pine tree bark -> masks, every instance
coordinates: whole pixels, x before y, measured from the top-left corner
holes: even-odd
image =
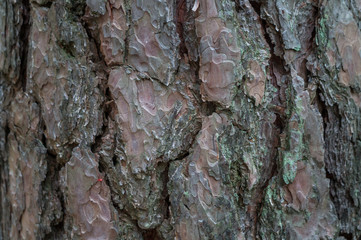
[[[359,239],[361,235],[361,0],[138,0],[0,0],[0,239],[180,239],[185,240],[214,239]]]

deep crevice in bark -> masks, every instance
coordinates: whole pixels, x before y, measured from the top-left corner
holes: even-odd
[[[126,19],[127,25],[128,27],[125,33],[124,46],[124,54],[123,59],[125,64],[128,60],[129,50],[129,44],[130,42],[129,38],[133,32],[133,22],[131,17],[132,11],[131,13],[130,0],[125,0],[125,10],[124,8]]]
[[[209,101],[204,101],[206,102],[202,102],[200,107],[201,111],[204,116],[210,116],[214,113],[216,112],[217,108],[221,108],[220,104],[219,104],[215,102]]]
[[[100,86],[100,88],[106,88],[105,91],[105,98],[101,106],[101,108],[103,111],[103,124],[98,135],[96,135],[93,144],[92,142],[91,149],[93,153],[100,151],[97,149],[101,148],[102,140],[102,139],[107,132],[110,119],[111,119],[112,109],[115,109],[114,105],[112,108],[113,100],[109,88],[105,86]],[[108,74],[106,78],[107,80],[108,78]]]
[[[34,6],[49,8],[52,6],[53,2],[52,0],[48,1],[44,2],[46,3],[41,4],[37,3],[39,2],[33,1],[30,3]]]
[[[354,238],[353,239],[353,234],[351,233],[340,232],[339,236],[342,237],[343,237],[347,240],[353,240]]]
[[[27,68],[28,60],[27,62],[28,54],[29,36],[31,24],[30,17],[30,5],[29,0],[22,0],[22,23],[19,34],[20,46],[20,68],[19,66],[20,71],[19,78],[21,85],[22,88],[24,92],[26,91],[27,79]]]
[[[350,229],[345,228],[344,221],[347,221],[349,213],[349,206],[356,206],[350,192],[350,190],[347,186],[342,176],[339,176],[339,171],[342,170],[343,160],[345,157],[342,153],[338,153],[338,148],[341,141],[335,139],[344,137],[343,134],[341,118],[337,104],[333,106],[327,106],[320,86],[317,90],[316,103],[323,119],[325,150],[325,168],[326,178],[329,179],[329,191],[330,199],[335,207],[336,213],[338,218],[341,223],[341,227],[338,236],[343,237],[346,239],[354,239]]]
[[[242,9],[242,7],[240,1],[241,0],[232,0],[234,3],[235,9],[237,13],[240,13]]]
[[[311,34],[311,38],[310,40],[311,44],[310,47],[312,51],[315,51],[317,45],[316,44],[317,27],[319,27],[319,20],[321,15],[320,6],[321,3],[319,1],[319,5],[316,7],[314,7],[314,17],[313,26],[313,30]]]
[[[0,180],[1,184],[0,189],[0,200],[1,202],[0,207],[1,205],[0,214],[0,224],[2,231],[0,231],[0,238],[5,239],[7,239],[5,234],[9,231],[10,225],[10,202],[8,198],[6,197],[8,193],[8,188],[7,186],[9,179],[8,161],[6,161],[6,157],[7,157],[5,153],[8,152],[8,137],[10,133],[10,129],[7,121],[6,119],[6,123],[4,127],[4,152],[0,152]]]
[[[100,44],[93,36],[90,29],[89,30],[88,24],[83,20],[85,19],[81,19],[81,21],[80,21],[83,27],[84,28],[87,35],[88,41],[95,44],[96,56],[95,54],[96,58],[97,59],[93,59],[98,62],[101,62],[105,65],[103,66],[107,66],[105,62],[104,57],[101,52],[100,48]]]
[[[45,213],[50,214],[53,214],[51,205],[54,198],[59,199],[61,207],[60,211],[62,212],[60,219],[54,219],[54,217],[42,215],[42,219],[47,218],[51,219],[50,226],[51,230],[44,236],[44,239],[59,239],[65,231],[65,207],[64,196],[60,188],[59,182],[61,177],[59,176],[62,165],[56,161],[56,156],[50,155],[48,154],[46,158],[47,160],[47,171],[46,176],[44,180],[41,184],[43,199],[47,199],[47,201],[44,201],[45,206],[43,206],[43,209],[50,209]]]
[[[262,4],[254,1],[250,1],[250,3],[255,12],[257,13],[265,40],[270,48],[270,52],[271,56],[269,60],[269,68],[271,77],[271,83],[278,91],[276,103],[274,100],[273,103],[277,106],[276,108],[277,110],[275,114],[280,115],[281,112],[278,110],[285,109],[284,103],[286,103],[285,92],[284,94],[285,89],[281,89],[281,87],[277,81],[277,78],[275,74],[275,71],[279,72],[282,76],[284,75],[288,75],[289,73],[287,69],[285,61],[279,56],[275,55],[275,49],[276,45],[272,40],[266,28],[271,26],[266,20],[261,18],[261,8]],[[285,86],[287,87],[288,83],[286,81]],[[282,39],[281,36],[278,36],[279,39]]]
[[[326,178],[328,178],[330,182],[330,197],[331,201],[335,204],[336,207],[335,201],[336,201],[334,194],[335,194],[335,188],[334,190],[335,184],[336,179],[335,181],[333,174],[330,172],[328,164],[326,155],[327,153],[327,138],[328,134],[327,133],[329,122],[328,109],[324,99],[323,93],[321,91],[320,87],[318,87],[316,93],[316,99],[315,97],[316,104],[320,113],[322,117],[323,129],[323,134],[325,145],[325,152],[326,150],[325,157],[325,166]]]
[[[61,204],[62,217],[61,220],[56,222],[52,221],[51,224],[51,231],[45,235],[43,239],[61,239],[65,232],[65,206],[63,194],[58,191],[61,195],[59,197]]]
[[[328,114],[327,107],[321,92],[320,88],[317,88],[316,93],[315,103],[322,117],[323,129],[324,133],[323,131],[324,139],[326,135],[327,124],[329,120],[328,118]]]
[[[163,180],[163,187],[161,197],[162,195],[162,201],[164,205],[164,209],[165,208],[163,213],[164,219],[163,221],[169,219],[170,217],[170,206],[171,204],[169,200],[169,192],[168,188],[169,176],[169,169],[170,161],[166,162],[168,163],[160,163],[162,164],[166,164],[165,169],[162,174]],[[157,228],[153,230],[157,233],[156,234],[153,239],[164,239],[160,237],[156,230]],[[147,238],[150,239],[152,238]],[[146,239],[145,237],[144,239]],[[144,238],[144,235],[143,236]]]
[[[201,104],[203,102],[201,97],[200,90],[200,86],[202,81],[199,76],[200,66],[200,60],[198,57],[197,61],[192,61],[192,59],[189,63],[190,67],[190,72],[195,75],[194,76],[195,84],[190,86],[192,87],[191,90],[193,94],[193,95],[197,101],[197,102]]]
[[[260,20],[263,21],[264,21],[261,17],[260,11],[261,13],[261,5],[263,4],[256,1],[249,1],[249,2],[254,10],[257,14],[258,15]],[[239,1],[234,1],[236,2],[236,6],[237,6],[237,2]]]
[[[114,195],[117,194],[115,190],[114,192],[113,189],[109,186],[111,186],[108,178],[105,178],[107,184],[110,188],[111,194],[110,193],[111,199],[111,203],[117,212],[119,216],[122,215],[124,216],[119,218],[120,222],[121,221],[123,220],[121,219],[125,217],[127,220],[128,221],[132,223],[132,224],[137,230],[139,232],[143,235],[144,233],[148,231],[149,230],[145,230],[141,229],[138,225],[137,220],[134,220],[134,219],[128,212],[125,208],[121,209],[118,205],[114,199]],[[155,229],[151,229],[152,231]]]
[[[286,89],[289,83],[287,81],[282,84],[279,83],[276,75],[276,71],[281,77],[284,76],[289,75],[284,59],[279,56],[275,55],[275,43],[272,41],[267,28],[272,26],[265,20],[261,18],[261,11],[262,3],[254,1],[250,1],[251,6],[258,16],[264,38],[270,49],[269,68],[271,79],[271,84],[277,89],[277,93],[274,97],[270,106],[269,110],[275,114],[276,118],[273,123],[274,127],[274,138],[277,140],[270,140],[274,142],[271,157],[272,166],[270,166],[271,170],[269,175],[261,186],[259,186],[259,190],[255,192],[253,199],[253,211],[249,211],[250,222],[249,231],[253,239],[257,238],[259,230],[259,224],[258,220],[262,211],[264,202],[263,201],[265,194],[265,190],[268,186],[270,181],[273,177],[278,175],[277,164],[277,160],[279,157],[279,150],[281,142],[281,135],[285,130],[287,122],[287,117],[285,111],[287,102],[286,101]],[[279,35],[278,39],[282,39]],[[279,34],[276,30],[277,34]]]
[[[162,238],[160,238],[156,230],[157,229],[150,229],[148,230],[143,230],[142,232],[143,240],[162,240]]]
[[[82,19],[81,23],[85,30],[87,35],[90,42],[94,43],[95,47],[95,54],[96,58],[95,66],[93,66],[93,71],[99,71],[104,73],[104,81],[99,81],[98,87],[104,98],[100,106],[103,113],[103,117],[102,115],[103,121],[102,126],[99,133],[95,137],[94,141],[91,145],[91,152],[96,153],[98,148],[101,147],[102,139],[107,130],[108,126],[109,119],[112,111],[111,104],[113,103],[113,99],[110,93],[109,87],[107,85],[107,81],[109,77],[109,72],[110,72],[109,68],[106,63],[103,55],[100,49],[100,42],[98,42],[96,38],[94,38],[89,28],[87,23]]]
[[[186,7],[186,3],[188,3],[184,0],[176,0],[176,12],[175,17],[176,27],[176,31],[180,40],[180,43],[178,47],[179,49],[179,54],[180,58],[184,58],[184,54],[187,54],[188,51],[187,50],[184,38],[184,29],[183,25],[185,20],[186,11],[187,11]]]
[[[47,129],[41,114],[40,112],[41,125],[42,125],[40,133],[41,133],[41,139],[40,139],[42,144],[45,148],[47,152],[47,154],[50,158],[54,159],[55,162],[57,158],[57,153],[48,146],[47,139],[45,134]],[[37,101],[36,103],[38,104],[39,108],[41,107],[39,103]],[[60,163],[62,168],[62,166],[64,166],[65,165]]]
[[[177,161],[182,160],[189,156],[190,154],[189,150],[182,152],[173,160],[170,161]],[[192,145],[193,144],[189,145],[192,146]]]

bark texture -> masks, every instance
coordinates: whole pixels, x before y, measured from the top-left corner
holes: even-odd
[[[56,0],[0,0],[0,239],[177,239],[181,240],[222,239],[360,239],[361,233],[361,0]]]

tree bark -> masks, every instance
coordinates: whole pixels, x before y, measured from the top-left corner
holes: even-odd
[[[214,239],[360,239],[361,232],[361,0],[136,0],[0,0],[0,239],[180,239],[185,240]]]

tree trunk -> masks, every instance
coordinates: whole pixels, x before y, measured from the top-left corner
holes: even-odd
[[[146,0],[0,0],[0,239],[190,239],[360,239],[361,233],[361,0]]]

